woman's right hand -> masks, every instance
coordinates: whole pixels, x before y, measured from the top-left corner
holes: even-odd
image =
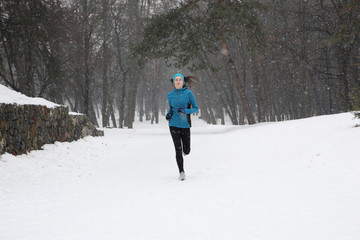
[[[169,112],[166,116],[166,120],[169,121],[170,121],[170,120],[172,116],[171,112],[170,114]]]

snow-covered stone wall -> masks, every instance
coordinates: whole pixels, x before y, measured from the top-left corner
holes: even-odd
[[[53,143],[56,141],[60,141],[60,142],[77,140],[86,136],[102,136],[104,135],[103,131],[97,130],[88,120],[86,115],[75,115],[69,114],[69,107],[61,106],[50,107],[42,105],[37,105],[29,104],[19,105],[15,103],[0,103],[0,154],[7,152],[16,155],[26,153],[27,151],[39,149],[45,144]]]

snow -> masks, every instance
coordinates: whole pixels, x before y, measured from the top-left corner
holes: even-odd
[[[76,112],[69,112],[69,115],[78,116],[84,115],[84,114]]]
[[[5,154],[0,157],[0,239],[11,240],[19,239],[34,240],[43,239],[60,240],[116,240],[120,239],[195,240],[205,239],[248,240],[356,240],[360,239],[360,150],[359,146],[360,128],[353,127],[359,120],[354,120],[351,112],[291,121],[259,124],[248,126],[218,126],[208,125],[194,117],[192,130],[192,152],[185,159],[186,181],[179,181],[173,144],[165,120],[156,126],[146,123],[136,123],[133,129],[104,129],[106,137],[89,137],[70,143],[57,143],[44,146],[44,150],[33,151],[26,155],[16,156]]]
[[[60,105],[54,103],[46,100],[42,98],[35,98],[29,97],[13,90],[5,86],[0,84],[0,103],[11,104],[26,105],[24,104],[35,105],[39,105],[46,106],[49,108],[54,108],[60,106]]]
[[[207,125],[199,119],[193,119],[191,155],[185,158],[187,181],[179,182],[172,142],[166,122],[162,121],[158,126],[145,123],[135,123],[135,130],[123,129],[105,129],[105,137],[98,138],[88,137],[72,143],[57,143],[44,146],[44,150],[16,157],[5,153],[0,158],[0,239],[85,239],[255,239],[301,239],[356,240],[360,238],[360,207],[359,144],[360,128],[353,127],[357,122],[349,113],[284,122],[259,124],[251,126],[219,126]],[[58,105],[39,98],[30,98],[0,85],[0,103],[32,104],[54,107]]]

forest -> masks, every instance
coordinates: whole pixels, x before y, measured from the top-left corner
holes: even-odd
[[[199,117],[211,124],[225,124],[225,120],[234,125],[259,123],[269,121],[279,121],[358,110],[360,94],[360,0],[354,0],[194,0],[1,0],[0,5],[0,83],[28,96],[39,97],[68,106],[71,111],[85,113],[92,123],[100,127],[132,128],[135,120],[156,123],[165,116],[168,109],[166,94],[174,88],[170,80],[176,72],[197,77],[196,81],[189,86],[195,95],[200,108]]]

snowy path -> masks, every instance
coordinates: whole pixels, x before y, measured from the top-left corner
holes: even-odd
[[[105,138],[88,137],[73,143],[59,143],[44,146],[45,151],[35,151],[30,154],[16,157],[6,154],[0,157],[0,240],[7,240],[54,240],[117,240],[121,239],[208,240],[214,239],[223,240],[238,239],[253,240],[356,240],[360,239],[360,128],[352,128],[357,122],[350,113],[277,123],[270,123],[239,127],[225,126],[209,126],[195,120],[192,130],[192,153],[184,160],[188,179],[183,182],[177,181],[178,176],[173,147],[166,123],[158,125],[137,124],[134,130],[105,130]]]

